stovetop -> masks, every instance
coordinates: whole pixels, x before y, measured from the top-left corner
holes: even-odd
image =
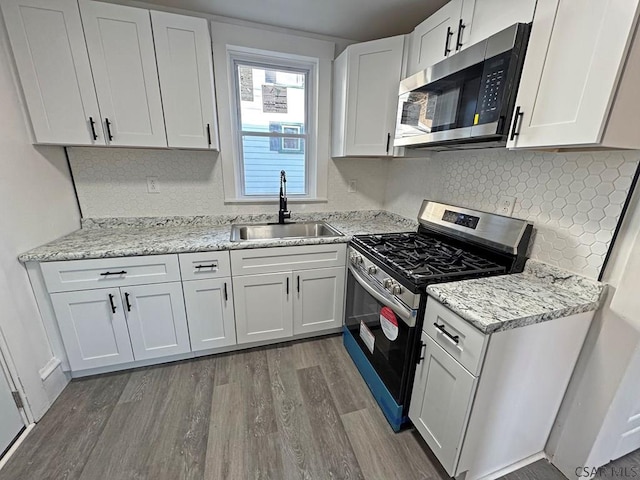
[[[415,286],[420,287],[432,283],[451,281],[488,275],[493,275],[506,273],[506,267],[464,248],[450,244],[444,240],[419,232],[405,232],[399,233],[364,235],[354,235],[352,242],[360,251],[377,260],[380,264]]]

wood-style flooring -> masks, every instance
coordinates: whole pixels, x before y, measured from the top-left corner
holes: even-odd
[[[327,479],[418,480],[448,478],[419,436],[412,431],[393,433],[343,347],[339,335],[314,340],[209,357],[72,381],[0,472],[0,480],[82,480],[277,479]],[[508,476],[508,480],[549,480],[565,478],[553,467],[543,460]],[[631,460],[640,465],[640,454]]]

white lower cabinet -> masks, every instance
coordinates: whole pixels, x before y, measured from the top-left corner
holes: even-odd
[[[294,311],[293,320],[293,333],[296,335],[340,327],[343,322],[343,309],[345,285],[345,267],[336,267],[294,272],[294,280],[296,288],[293,306]]]
[[[51,294],[52,302],[72,371],[77,371],[120,364],[134,361],[151,359],[190,352],[190,345],[181,282],[170,283],[57,293]]]
[[[455,360],[423,331],[422,336],[423,358],[417,367],[415,377],[409,412],[409,416],[414,425],[450,476],[455,476],[455,467],[477,379]]]
[[[289,338],[295,336],[339,328],[343,322],[346,250],[346,244],[329,244],[323,245],[252,249],[232,251],[231,258],[237,337],[238,344]]]
[[[594,312],[581,313],[559,319],[487,333],[476,328],[430,296],[427,301],[419,362],[417,366],[409,409],[409,417],[419,433],[450,476],[467,480],[500,478],[544,456],[548,439]]]
[[[71,369],[75,371],[130,362],[134,360],[124,309],[118,288],[103,289],[58,293],[52,294],[51,299]]]
[[[292,277],[291,272],[243,276],[233,278],[237,339],[239,344],[290,337],[293,335],[293,324],[292,293],[291,289]]]
[[[176,281],[171,283],[146,285],[121,288],[123,303],[125,307],[129,332],[135,360],[144,360],[186,353],[191,351],[181,283]]]
[[[233,289],[230,277],[185,281],[183,287],[192,351],[198,351],[229,346],[236,344],[235,318],[233,300]]]

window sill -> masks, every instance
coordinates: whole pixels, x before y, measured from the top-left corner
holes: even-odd
[[[224,204],[278,204],[280,200],[276,197],[258,197],[254,198],[239,198],[225,199]],[[306,197],[304,198],[288,197],[287,199],[288,203],[293,204],[318,203],[327,203],[329,199],[325,198],[310,198]]]

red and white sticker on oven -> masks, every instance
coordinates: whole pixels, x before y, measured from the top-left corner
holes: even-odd
[[[393,341],[397,339],[399,331],[398,322],[397,318],[394,312],[389,308],[385,306],[380,311],[380,322],[382,330],[384,334],[389,340]]]

